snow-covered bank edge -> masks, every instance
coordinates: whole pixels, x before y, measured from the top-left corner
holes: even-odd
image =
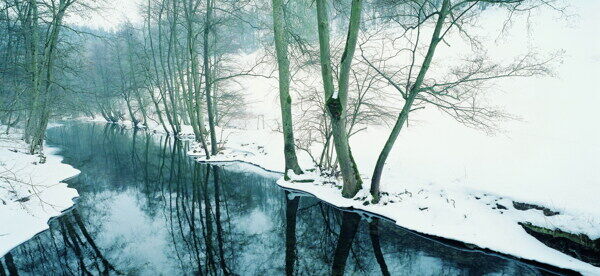
[[[387,221],[396,224],[396,226],[421,238],[447,246],[457,250],[468,252],[475,252],[498,257],[507,260],[516,260],[554,274],[558,272],[566,275],[575,273],[574,271],[557,267],[544,263],[533,260],[525,259],[484,248],[479,247],[475,245],[456,240],[448,239],[442,237],[430,235],[425,233],[418,232],[402,226],[392,219],[369,211],[353,209],[352,207],[348,208],[340,207],[333,205],[326,201],[321,200],[326,204],[336,209],[343,211],[355,212],[368,222],[375,218]],[[281,188],[291,193],[291,196],[308,196],[318,198],[316,195],[305,191],[278,185]]]
[[[513,228],[515,233],[506,233],[510,237],[517,233],[520,237],[519,242],[527,242],[522,246],[514,246],[514,240],[508,239],[501,233],[497,233],[498,243],[472,236],[461,232],[463,228],[459,226],[449,232],[444,231],[447,227],[424,226],[410,221],[420,214],[418,210],[414,210],[410,215],[392,207],[389,197],[381,200],[387,205],[373,204],[364,205],[369,196],[364,188],[354,199],[343,198],[340,192],[341,188],[340,184],[321,179],[318,172],[309,172],[301,177],[292,177],[292,181],[284,181],[282,172],[265,168],[256,162],[247,161],[239,158],[229,160],[224,156],[215,156],[208,160],[202,157],[195,156],[197,162],[220,165],[235,164],[243,164],[237,168],[227,167],[230,169],[262,174],[277,179],[276,184],[283,189],[310,195],[338,209],[362,213],[363,217],[377,217],[385,219],[408,231],[427,239],[461,250],[474,251],[510,259],[515,259],[527,264],[549,271],[570,274],[574,271],[587,275],[600,275],[600,268],[596,267],[560,252],[547,246],[525,232],[521,226],[517,225]],[[317,180],[312,182],[302,182],[308,179]],[[190,155],[194,156],[193,152],[189,151]],[[502,232],[506,228],[500,227]]]
[[[20,140],[20,133],[12,133],[0,136],[4,139],[0,140],[0,160],[2,172],[9,175],[12,180],[3,180],[0,184],[0,229],[0,258],[14,248],[43,231],[48,229],[50,220],[61,215],[72,207],[79,195],[76,190],[67,186],[64,182],[78,175],[80,171],[67,164],[63,163],[63,157],[59,155],[59,148],[44,146],[45,163],[39,163],[38,155],[30,155],[26,153],[26,144]]]
[[[316,171],[306,173],[300,178],[292,176],[293,183],[280,180],[278,185],[284,188],[293,189],[308,193],[334,206],[366,212],[390,219],[400,226],[413,232],[474,246],[481,249],[532,263],[545,264],[555,267],[578,271],[586,275],[600,275],[600,268],[596,267],[550,248],[525,231],[517,222],[533,222],[537,225],[561,226],[558,229],[572,229],[576,233],[587,232],[597,236],[599,230],[593,219],[588,227],[580,227],[587,217],[579,217],[568,209],[560,209],[560,215],[545,216],[540,209],[518,210],[513,207],[513,200],[505,196],[443,184],[425,184],[404,182],[395,186],[402,189],[389,190],[378,205],[369,204],[368,179],[364,179],[365,187],[354,199],[341,198],[340,185],[335,179],[324,178]],[[280,133],[264,130],[225,129],[222,136],[226,137],[220,153],[206,160],[201,149],[193,145],[188,154],[200,162],[221,164],[228,163],[243,163],[253,165],[251,171],[257,173],[277,174],[281,179],[283,160],[283,156]],[[311,168],[304,157],[300,152],[299,157],[303,168]],[[161,130],[148,128],[147,130],[161,135]],[[313,182],[297,182],[307,179],[317,180]]]
[[[235,160],[227,161],[222,158],[218,162],[215,157],[208,162],[202,158],[195,158],[197,162],[207,164],[221,166],[228,170],[262,175],[262,176],[273,179],[280,188],[291,193],[288,197],[304,196],[313,197],[338,210],[354,212],[358,214],[367,221],[371,221],[374,218],[378,218],[394,224],[398,227],[417,236],[443,245],[458,250],[468,252],[475,252],[493,256],[508,260],[516,260],[526,265],[530,265],[537,268],[553,274],[558,273],[565,275],[570,275],[578,271],[571,268],[565,268],[542,262],[529,258],[524,258],[496,251],[459,240],[446,238],[442,236],[437,236],[407,228],[392,218],[366,209],[354,206],[339,206],[332,203],[325,198],[319,197],[319,194],[293,186],[298,183],[283,181],[283,173],[265,168],[257,164],[242,160]],[[578,272],[588,275],[596,275],[597,271],[583,271],[579,270]]]

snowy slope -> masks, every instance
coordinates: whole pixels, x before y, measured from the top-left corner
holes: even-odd
[[[551,12],[543,12],[515,21],[509,36],[499,40],[493,35],[485,36],[485,32],[498,27],[497,19],[491,16],[481,19],[480,26],[490,56],[500,59],[512,57],[529,49],[541,49],[545,52],[564,51],[563,61],[556,69],[556,77],[517,79],[498,82],[487,96],[488,101],[521,119],[499,124],[501,131],[492,136],[460,125],[434,108],[427,108],[413,115],[407,128],[401,133],[387,162],[382,178],[382,191],[389,194],[380,205],[363,205],[368,198],[369,181],[380,150],[390,130],[383,127],[372,127],[352,137],[350,144],[364,183],[364,190],[353,200],[342,199],[338,184],[287,183],[280,180],[280,185],[306,191],[336,205],[367,210],[394,219],[399,225],[421,232],[471,243],[484,248],[579,271],[593,275],[600,274],[600,269],[549,248],[526,233],[518,223],[527,222],[547,228],[588,235],[592,239],[600,239],[600,169],[600,124],[596,123],[600,115],[600,91],[593,79],[600,75],[600,45],[596,26],[600,25],[600,17],[593,14],[600,6],[598,1],[570,1],[570,13],[578,15],[564,21]],[[227,140],[225,154],[213,157],[212,161],[242,160],[272,171],[283,172],[284,166],[282,134],[268,130],[227,130],[223,135]],[[255,106],[252,110],[268,119],[278,119],[277,82],[250,78],[245,85]],[[541,210],[520,211],[513,207],[513,200],[547,207],[561,214],[546,217]],[[311,160],[301,150],[299,156],[303,169],[312,167]],[[440,57],[452,57],[461,48],[440,49]],[[202,151],[189,152],[203,161]]]
[[[568,232],[585,234],[594,239],[600,238],[600,208],[597,208],[600,192],[600,131],[599,89],[593,80],[600,75],[600,51],[597,27],[600,19],[595,13],[600,7],[600,1],[578,0],[569,2],[577,16],[568,22],[556,18],[555,14],[540,13],[514,22],[510,36],[498,41],[494,35],[485,37],[490,56],[500,59],[512,57],[529,49],[544,49],[546,53],[564,49],[563,61],[556,69],[557,78],[531,78],[498,82],[486,99],[522,120],[501,123],[502,132],[492,136],[461,126],[431,107],[420,111],[410,118],[410,124],[401,134],[387,162],[382,178],[382,190],[388,194],[379,205],[367,205],[369,180],[378,154],[389,132],[386,128],[372,127],[352,137],[351,146],[365,185],[357,197],[352,200],[341,198],[337,181],[313,176],[317,183],[289,183],[280,181],[279,185],[306,191],[335,205],[367,210],[394,219],[399,225],[424,233],[458,240],[492,250],[575,270],[592,275],[600,274],[600,269],[587,264],[547,247],[525,232],[518,222],[528,222],[548,228],[557,228]],[[282,172],[284,165],[282,135],[267,129],[252,130],[227,129],[218,131],[226,141],[223,154],[212,157],[212,161],[245,161],[271,171]],[[251,78],[241,81],[247,89],[252,111],[270,121],[279,117],[276,80]],[[512,206],[513,201],[542,205],[561,214],[547,217],[539,210],[519,211]],[[496,34],[498,25],[494,16],[487,16],[478,24],[483,33],[489,30]],[[312,164],[304,152],[299,152],[302,168],[311,168]],[[440,49],[440,57],[451,57],[461,48]],[[197,147],[188,153],[201,161],[206,161]],[[256,126],[257,122],[249,122],[248,126]],[[153,130],[162,131],[154,125]]]
[[[561,215],[545,216],[541,210],[520,211],[513,208],[511,198],[495,192],[471,188],[459,179],[455,180],[435,182],[418,179],[419,173],[425,173],[424,179],[432,179],[425,169],[405,173],[405,177],[399,172],[406,172],[403,165],[410,156],[404,155],[403,161],[391,159],[384,175],[384,190],[387,194],[378,205],[367,203],[370,197],[368,193],[370,173],[372,169],[372,152],[368,147],[356,147],[361,150],[353,150],[365,183],[362,191],[354,199],[346,199],[341,196],[339,179],[322,178],[318,172],[309,173],[301,178],[316,180],[312,183],[286,182],[281,179],[277,182],[280,186],[306,191],[327,202],[340,207],[350,207],[375,213],[395,220],[398,225],[423,233],[461,241],[483,248],[582,272],[589,275],[600,274],[600,268],[594,267],[548,247],[525,232],[518,222],[528,222],[549,228],[557,228],[574,233],[582,233],[594,238],[600,237],[600,221],[595,209],[581,212],[578,208],[569,209],[568,205],[560,209]],[[269,171],[284,172],[283,146],[281,133],[267,131],[226,130],[227,141],[226,148],[221,154],[211,157],[211,162],[241,161],[253,164]],[[353,143],[364,145],[373,145],[373,149],[377,149],[377,135],[371,132],[363,134],[365,141]],[[207,161],[197,144],[189,153],[199,161]],[[299,158],[304,168],[312,168],[307,154],[300,153]],[[534,198],[521,195],[519,199],[529,203]],[[584,201],[593,200],[592,192]],[[513,188],[518,184],[506,183]],[[546,192],[544,196],[553,196]],[[598,187],[592,187],[597,192]]]
[[[4,134],[5,127],[0,125],[0,178],[0,218],[0,256],[2,256],[21,243],[29,239],[38,233],[48,228],[48,220],[52,217],[60,215],[63,210],[67,209],[73,205],[73,199],[79,195],[76,190],[68,187],[65,183],[60,182],[76,175],[80,172],[69,165],[62,163],[62,158],[57,153],[58,149],[45,146],[46,163],[39,164],[40,157],[26,154],[27,146],[20,138],[22,134],[11,131],[9,135]]]

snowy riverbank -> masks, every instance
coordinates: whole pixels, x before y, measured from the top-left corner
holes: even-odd
[[[393,219],[400,226],[423,233],[459,241],[486,249],[581,272],[587,275],[600,275],[600,269],[548,247],[526,232],[519,223],[528,223],[545,228],[556,229],[575,234],[584,234],[593,239],[600,239],[600,215],[596,209],[584,209],[586,205],[594,206],[594,198],[591,194],[598,194],[598,187],[589,186],[584,189],[591,195],[586,197],[571,197],[582,190],[573,191],[569,186],[558,187],[548,183],[548,188],[536,186],[535,182],[523,183],[532,176],[522,176],[522,181],[506,182],[502,186],[484,185],[475,186],[466,179],[448,178],[445,182],[437,170],[435,162],[430,166],[432,175],[428,175],[423,169],[411,172],[415,155],[410,150],[404,153],[405,160],[398,154],[394,154],[384,173],[382,189],[386,194],[379,204],[374,205],[369,202],[370,196],[368,192],[370,175],[379,144],[383,142],[380,130],[375,129],[359,135],[352,140],[353,145],[364,145],[353,149],[364,182],[363,190],[352,199],[343,198],[340,191],[341,185],[337,179],[322,177],[318,171],[309,172],[301,179],[313,179],[315,182],[290,182],[279,180],[277,185],[304,191],[336,206],[368,211]],[[211,158],[211,162],[223,162],[240,161],[253,164],[269,171],[282,172],[284,163],[281,133],[264,130],[238,130],[226,129],[221,133],[227,138],[225,148],[220,155]],[[535,204],[549,208],[559,214],[552,214],[533,208],[522,208],[519,203]],[[299,156],[303,169],[314,169],[307,155],[300,151]],[[206,161],[202,150],[197,145],[188,153],[200,161]],[[416,172],[424,173],[430,177],[416,178]],[[568,198],[579,198],[579,202],[569,202]],[[526,195],[523,190],[537,192]],[[453,162],[451,157],[443,163]]]
[[[442,122],[428,133],[426,128],[412,129],[403,136],[403,142],[392,154],[383,175],[382,190],[385,194],[379,204],[371,204],[369,192],[370,176],[380,147],[384,141],[387,130],[373,127],[353,137],[351,143],[364,182],[363,189],[352,199],[342,198],[340,180],[321,176],[306,152],[299,150],[299,161],[307,173],[301,177],[291,177],[297,182],[278,181],[277,185],[306,192],[335,206],[368,211],[394,220],[398,225],[421,233],[459,241],[489,250],[580,272],[586,275],[600,275],[600,269],[549,247],[526,232],[520,224],[525,223],[575,234],[583,234],[592,239],[600,239],[600,210],[594,208],[600,186],[593,181],[581,181],[575,186],[565,185],[559,181],[570,177],[575,181],[575,175],[579,171],[590,173],[593,163],[578,166],[578,171],[566,166],[561,172],[555,172],[555,181],[546,181],[548,175],[540,173],[564,161],[559,158],[544,159],[546,155],[560,157],[564,146],[553,145],[554,139],[535,139],[535,143],[548,149],[543,155],[530,155],[515,162],[512,154],[498,154],[527,143],[529,138],[517,131],[510,137],[477,135],[476,130],[446,131],[446,141],[455,145],[454,149],[445,149],[435,144],[435,132],[444,127]],[[221,154],[211,157],[211,162],[234,164],[229,168],[280,176],[284,169],[283,142],[280,132],[265,129],[259,130],[218,128],[218,140],[223,142]],[[205,162],[204,151],[195,143],[188,153],[198,161]],[[569,149],[574,158],[584,151],[572,144]],[[183,126],[183,137],[193,136],[190,126]],[[235,165],[236,161],[256,165],[259,169]],[[162,127],[150,126],[148,131],[163,134]],[[129,122],[118,123],[127,128],[133,127]],[[520,169],[525,164],[537,164],[535,168],[531,166]],[[305,183],[306,178],[316,181]],[[491,168],[498,172],[490,173]]]
[[[57,155],[58,149],[46,146],[44,150],[45,162],[41,164],[39,155],[27,155],[27,144],[20,139],[22,135],[19,130],[11,129],[10,134],[6,135],[4,126],[0,126],[0,256],[2,256],[21,243],[29,239],[38,233],[48,228],[48,219],[57,216],[74,204],[73,199],[78,196],[77,190],[67,187],[67,184],[60,182],[76,175],[80,172],[69,165],[62,163],[62,157]]]

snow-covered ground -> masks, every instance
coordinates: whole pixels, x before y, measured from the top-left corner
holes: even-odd
[[[520,189],[534,191],[536,187],[529,187],[525,182],[506,182],[500,190],[486,185],[479,187],[463,178],[448,178],[444,182],[444,175],[435,174],[439,171],[434,164],[429,172],[424,168],[411,170],[415,165],[410,164],[418,156],[417,152],[407,151],[405,155],[397,154],[388,162],[384,176],[382,190],[387,193],[378,205],[369,204],[370,196],[368,192],[370,176],[379,146],[383,143],[382,136],[382,130],[376,130],[359,135],[352,141],[352,145],[367,145],[353,148],[364,182],[363,190],[351,200],[341,197],[341,185],[338,180],[321,177],[318,171],[308,173],[300,178],[316,180],[309,183],[278,181],[280,186],[304,191],[334,205],[368,211],[393,219],[399,225],[419,232],[460,241],[495,251],[578,271],[588,274],[600,274],[600,268],[585,263],[546,246],[530,235],[518,223],[525,222],[552,229],[556,228],[576,234],[583,233],[594,239],[600,238],[600,216],[597,209],[583,210],[567,203],[570,188],[566,185],[561,194],[554,194],[552,189],[542,189],[527,196],[521,193]],[[267,130],[235,130],[225,129],[224,134],[227,139],[225,148],[220,155],[211,157],[211,162],[241,161],[253,164],[269,171],[280,172],[284,171],[283,142],[280,133]],[[549,206],[561,214],[550,216],[544,215],[542,211],[533,209],[524,211],[514,209],[512,200]],[[593,204],[600,191],[600,186],[587,187],[588,196],[581,195],[581,205]],[[206,161],[202,151],[197,144],[189,153],[199,161]],[[300,151],[299,158],[303,168],[313,168],[309,157]],[[555,203],[563,201],[563,206]],[[300,180],[293,176],[291,180]],[[465,171],[458,171],[459,176]]]
[[[5,135],[5,126],[0,126],[0,256],[2,256],[21,243],[29,239],[38,233],[48,228],[48,219],[61,214],[63,210],[67,209],[73,205],[73,199],[78,196],[77,190],[67,187],[66,183],[60,183],[65,179],[75,176],[80,172],[69,165],[62,163],[62,157],[56,154],[59,149],[45,146],[44,153],[46,158],[44,163],[40,163],[40,156],[27,154],[28,145],[21,140],[22,134],[17,130],[11,129],[11,134]]]
[[[544,49],[544,53],[564,50],[563,62],[556,69],[557,78],[530,78],[499,82],[486,100],[523,120],[501,123],[502,132],[492,136],[462,126],[430,107],[413,115],[409,125],[401,134],[388,160],[382,178],[382,191],[387,193],[379,204],[370,204],[368,192],[371,175],[380,150],[389,133],[388,127],[370,127],[352,137],[350,144],[364,183],[362,191],[353,199],[341,198],[340,183],[335,179],[323,179],[317,171],[302,177],[317,180],[311,183],[287,182],[280,180],[278,185],[305,191],[335,205],[365,210],[394,219],[398,225],[420,232],[461,241],[499,252],[575,270],[590,275],[600,275],[600,269],[550,248],[525,232],[519,223],[527,222],[550,229],[557,229],[576,234],[584,234],[593,239],[600,239],[600,169],[600,125],[596,122],[600,115],[598,86],[593,80],[600,75],[598,27],[600,19],[595,13],[600,7],[600,1],[577,0],[569,1],[572,13],[578,15],[567,22],[550,13],[535,14],[514,22],[510,36],[497,41],[493,35],[486,38],[489,55],[499,59],[511,57],[530,49]],[[261,126],[261,129],[218,129],[219,137],[225,141],[222,153],[211,158],[212,162],[244,161],[274,172],[283,172],[284,166],[282,134]],[[247,89],[250,108],[268,122],[279,117],[276,80],[254,79],[241,81]],[[560,214],[547,216],[540,209],[518,210],[513,207],[513,201],[544,206]],[[478,23],[482,32],[497,31],[499,17],[487,16]],[[314,167],[309,157],[299,150],[300,165],[305,169]],[[197,147],[188,152],[200,161],[205,161],[202,150]],[[440,50],[440,56],[451,56],[457,47],[447,52]],[[162,127],[151,125],[150,130],[162,133]],[[184,134],[191,134],[190,127],[184,127]]]
[[[431,107],[414,114],[409,125],[401,134],[386,164],[382,178],[382,191],[388,193],[379,205],[370,204],[368,191],[371,175],[379,153],[391,129],[383,127],[370,127],[351,138],[350,144],[364,182],[363,189],[354,199],[343,199],[338,180],[321,178],[316,172],[302,178],[317,179],[314,183],[292,183],[279,180],[278,185],[305,191],[335,205],[365,210],[394,219],[398,225],[420,232],[473,244],[483,248],[582,272],[591,275],[600,275],[600,269],[550,248],[525,232],[519,223],[528,222],[538,226],[586,235],[592,239],[600,239],[600,157],[600,125],[596,122],[600,115],[598,86],[592,80],[600,75],[599,41],[597,30],[600,20],[594,13],[600,6],[598,1],[579,0],[570,2],[569,12],[577,16],[566,21],[551,12],[543,12],[514,22],[510,36],[499,40],[487,35],[486,45],[489,55],[500,59],[514,56],[528,49],[537,49],[543,52],[564,51],[562,63],[556,67],[556,77],[515,79],[497,83],[487,96],[488,101],[521,119],[500,123],[500,132],[492,136],[460,125]],[[251,163],[270,171],[283,172],[284,166],[282,135],[267,128],[258,130],[231,129],[222,132],[226,142],[223,154],[211,158],[213,162],[235,160]],[[276,82],[253,79],[246,82],[254,109],[268,120],[279,116]],[[547,216],[540,210],[516,210],[512,201],[544,206],[560,214]],[[480,26],[483,33],[498,27],[495,17],[489,16],[481,20]],[[314,166],[304,151],[298,151],[301,166],[306,169]],[[189,153],[204,162],[203,151],[196,147]],[[440,56],[452,56],[458,47],[451,50],[440,50]]]

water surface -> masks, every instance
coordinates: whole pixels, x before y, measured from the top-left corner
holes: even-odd
[[[79,176],[67,182],[81,194],[75,207],[64,215],[51,221],[50,228],[14,249],[1,260],[0,275],[4,272],[38,275],[124,274],[161,275],[193,274],[202,275],[279,275],[283,274],[308,275],[324,275],[344,272],[349,275],[380,275],[385,272],[394,275],[539,275],[543,273],[537,267],[514,260],[480,252],[460,250],[404,230],[383,219],[367,218],[355,213],[343,212],[309,196],[287,192],[275,185],[276,175],[260,174],[247,170],[249,165],[232,164],[223,166],[209,166],[195,162],[185,155],[187,144],[170,138],[141,131],[127,130],[115,125],[83,123],[69,123],[48,131],[48,144],[62,148],[63,161],[82,171]]]

